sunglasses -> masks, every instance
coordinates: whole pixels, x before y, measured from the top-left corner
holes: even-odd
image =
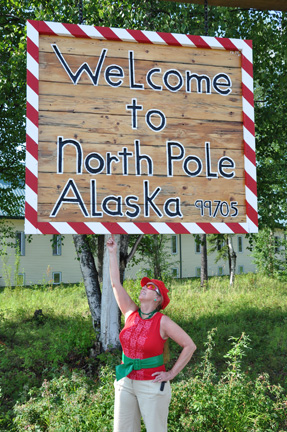
[[[149,283],[147,284],[146,285],[147,289],[151,290],[156,291],[157,294],[161,296],[161,294],[158,288],[154,285],[150,283]]]

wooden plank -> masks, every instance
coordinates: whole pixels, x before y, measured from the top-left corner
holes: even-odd
[[[62,83],[41,81],[39,88],[39,93],[41,100],[41,110],[63,111],[76,108],[84,112],[94,112],[96,108],[107,112],[112,99],[117,105],[121,105],[125,109],[126,103],[130,104],[133,97],[138,96],[142,105],[150,104],[147,109],[151,108],[151,100],[157,100],[161,103],[166,103],[172,98],[169,92],[155,92],[151,89],[147,89],[138,95],[128,87],[119,87],[117,90],[117,99],[115,102],[115,90],[107,86],[100,86],[96,87],[83,84],[75,86],[68,82]],[[232,87],[232,92],[228,95],[223,97],[212,89],[210,95],[205,92],[206,87],[203,83],[203,93],[197,93],[195,80],[191,84],[192,92],[188,93],[182,91],[172,94],[173,104],[180,105],[198,104],[202,101],[206,104],[217,105],[219,106],[224,105],[237,108],[238,107],[242,109],[242,104],[241,100],[242,94],[241,86],[237,84]],[[182,107],[177,107],[175,114],[181,115]],[[140,110],[139,115],[144,115]],[[105,110],[102,105],[107,108]]]
[[[202,146],[205,140],[211,142],[213,146],[218,148],[237,149],[243,149],[242,132],[242,124],[238,122],[220,122],[201,120],[170,120],[169,123],[175,127],[168,130],[163,130],[160,135],[150,134],[148,128],[142,128],[136,135],[142,145],[152,146],[161,144],[165,146],[166,140],[178,140],[186,146],[191,145]],[[92,144],[93,145],[104,144],[108,146],[115,144],[120,146],[133,144],[135,137],[132,132],[128,134],[124,135],[117,130],[109,129],[102,131],[97,128],[87,128],[84,124],[80,127],[76,127],[72,124],[63,126],[59,121],[58,124],[41,125],[39,151],[41,151],[42,142],[51,143],[52,148],[56,149],[57,136],[64,136],[64,138],[75,139],[86,145]]]
[[[81,85],[73,86],[68,83],[53,83],[41,82],[40,89],[40,107],[41,111],[62,112],[101,113],[119,115],[127,115],[131,118],[131,109],[127,110],[127,105],[130,106],[135,94],[131,89],[122,87],[117,89],[117,97],[115,101],[115,92],[110,87],[92,87]],[[226,118],[233,117],[233,121],[242,121],[242,100],[241,89],[232,89],[232,93],[224,98],[217,93],[207,94],[199,94],[195,92],[188,94],[181,92],[172,95],[172,105],[170,102],[171,94],[164,92],[154,94],[153,90],[147,90],[138,95],[138,103],[144,108],[138,111],[138,117],[144,117],[147,111],[156,107],[162,110],[164,106],[164,112],[167,118],[173,117],[182,118],[193,118],[195,111],[214,114],[215,108],[221,118]],[[230,115],[231,112],[235,114]]]
[[[53,126],[55,129],[55,136],[64,134],[66,128],[74,127],[74,134],[78,135],[87,132],[103,134],[109,132],[116,135],[119,134],[136,138],[144,134],[151,136],[153,140],[157,140],[159,133],[156,133],[149,128],[143,120],[138,119],[137,129],[133,130],[131,126],[131,116],[120,116],[100,114],[92,114],[82,113],[79,117],[79,113],[60,113],[40,112],[39,119],[39,125],[41,129],[45,126]],[[205,120],[222,122],[227,121],[226,117],[215,111],[212,116],[212,112],[207,113],[205,117],[202,113],[195,111],[190,119],[186,119],[168,118],[166,128],[161,132],[169,133],[172,139],[182,136],[192,131],[192,122],[195,120]],[[230,119],[230,123],[234,124],[233,110],[228,115]],[[205,132],[202,128],[202,135],[205,136]]]
[[[137,60],[134,65],[135,69],[135,79],[137,83],[144,84],[146,89],[151,90],[146,81],[147,72],[155,68],[160,68],[161,72],[153,74],[153,80],[156,85],[163,85],[162,78],[165,72],[171,69],[175,69],[180,72],[185,82],[185,75],[187,71],[201,75],[205,74],[209,76],[211,80],[218,73],[223,72],[229,75],[234,85],[238,86],[238,80],[240,83],[241,73],[241,64],[225,65],[223,61],[221,65],[214,65],[212,56],[209,60],[210,63],[199,63],[183,61],[178,61],[174,58],[172,62],[170,61],[161,62],[157,60],[152,61],[142,60]],[[41,53],[40,58],[40,77],[42,81],[57,82],[67,82],[72,83],[66,72],[54,53]],[[106,67],[116,64],[122,68],[124,72],[123,82],[122,87],[128,87],[130,74],[128,58],[124,59],[118,58],[110,58],[106,58],[99,77],[99,85],[109,86],[105,81],[104,74]],[[92,71],[94,72],[97,66],[98,61],[98,57],[84,56],[66,55],[65,59],[71,70],[75,73],[83,63],[87,63]],[[93,85],[86,72],[81,75],[79,83]],[[184,85],[180,92],[185,91],[186,85]],[[164,86],[163,91],[168,91]],[[234,58],[238,61],[238,55]]]
[[[124,217],[120,217],[105,215],[105,219],[92,217],[86,218],[79,211],[79,207],[76,205],[71,204],[67,205],[63,205],[59,211],[56,220],[58,222],[100,222],[154,222],[154,218],[151,217],[147,218],[143,216],[143,209],[141,205],[141,214],[135,219],[129,218],[125,216]],[[185,207],[184,221],[183,218],[178,217],[171,219],[164,215],[158,222],[174,222],[181,223],[188,220],[197,223],[231,223],[233,222],[242,223],[246,222],[246,215],[244,214],[245,206],[238,206],[239,214],[235,221],[233,217],[230,216],[226,217],[217,217],[216,220],[206,214],[202,217],[199,216],[200,210],[193,206]],[[39,207],[41,215],[38,219],[39,222],[55,222],[55,219],[49,217],[51,210],[50,206],[44,205],[40,205]],[[124,213],[127,209],[123,209]]]
[[[180,98],[174,100],[174,103],[168,105],[168,97],[165,106],[164,99],[160,102],[154,103],[150,98],[145,102],[143,97],[136,103],[144,108],[137,113],[137,118],[138,132],[142,128],[148,128],[145,121],[145,117],[147,112],[153,109],[159,109],[166,117],[166,128],[170,129],[173,121],[203,120],[242,122],[242,110],[239,104],[235,104],[232,100],[224,105],[223,103],[212,103],[215,98],[210,97],[204,101],[203,98],[198,98],[197,95],[187,104],[180,102]],[[122,123],[126,123],[131,129],[132,119],[132,111],[125,106],[131,106],[132,100],[123,102],[119,99],[113,103],[112,99],[107,98],[100,100],[96,107],[93,100],[84,104],[81,108],[77,109],[76,104],[70,105],[65,103],[65,99],[59,97],[57,103],[62,103],[63,110],[58,108],[53,105],[57,98],[46,97],[41,103],[41,112],[39,120],[41,125],[50,124],[54,121],[57,126],[59,120],[65,125],[70,125],[75,113],[80,114],[80,118],[87,124],[103,122],[105,118],[109,124],[115,119]],[[155,125],[160,125],[160,116],[154,115],[153,121]],[[49,108],[49,105],[54,107],[48,111],[44,108]],[[231,98],[238,102],[242,102],[237,98]],[[69,116],[72,119],[68,120]]]
[[[41,94],[47,94],[47,87],[51,84],[51,95],[56,88],[58,83],[58,89],[62,87],[65,95],[65,85],[70,91],[70,96],[77,96],[79,92],[85,92],[81,95],[87,94],[88,97],[101,95],[105,92],[109,92],[114,94],[125,90],[129,95],[131,94],[135,97],[141,97],[143,93],[153,98],[169,97],[181,95],[189,99],[196,94],[204,97],[213,95],[221,97],[222,100],[228,96],[219,95],[214,89],[212,85],[213,78],[219,73],[224,72],[230,79],[232,84],[230,87],[231,90],[230,95],[240,96],[242,93],[241,84],[241,69],[224,68],[218,69],[211,67],[207,69],[201,68],[192,68],[190,72],[199,76],[207,76],[210,80],[210,91],[211,95],[207,91],[206,80],[203,80],[201,86],[201,93],[197,92],[197,82],[194,78],[190,83],[191,92],[187,91],[187,84],[185,76],[185,70],[180,67],[176,68],[181,74],[183,81],[183,85],[181,89],[175,93],[168,90],[163,84],[162,78],[165,71],[162,69],[162,74],[155,74],[153,78],[153,83],[157,86],[161,86],[163,91],[156,91],[150,88],[146,81],[146,73],[138,73],[136,82],[144,86],[144,91],[136,91],[130,88],[128,74],[126,74],[121,86],[116,89],[108,85],[101,75],[98,86],[94,86],[86,73],[82,74],[78,83],[75,87],[64,69],[59,65],[55,64],[53,68],[48,68],[41,71],[41,80],[39,88]],[[178,83],[178,79],[171,77],[168,82],[175,87]],[[80,65],[71,66],[72,71],[77,71]]]
[[[287,11],[287,4],[286,0],[208,0],[208,5],[211,6],[240,7],[238,8],[248,9],[253,8],[261,10],[270,10]],[[204,0],[161,0],[164,1],[172,1],[174,2],[185,3],[204,4]]]
[[[127,160],[127,167],[129,175],[136,175],[135,165],[136,159],[134,145],[111,145],[101,144],[97,145],[93,144],[86,145],[82,143],[83,153],[83,162],[88,155],[95,152],[97,155],[91,165],[95,168],[99,167],[99,160],[104,162],[105,167],[102,173],[107,174],[107,152],[111,153],[113,156],[117,156],[118,160],[111,163],[111,170],[113,175],[119,175],[124,173],[124,159],[122,155],[118,155],[118,152],[122,153],[125,146],[131,154]],[[236,177],[244,177],[244,170],[243,149],[236,149],[216,148],[212,141],[211,156],[211,167],[213,171],[217,169],[218,160],[223,157],[227,156],[233,159],[236,165]],[[39,166],[39,173],[50,173],[52,177],[55,174],[57,166],[57,150],[56,145],[52,146],[48,143],[42,143],[40,148],[39,157],[40,161]],[[166,150],[164,146],[148,146],[141,143],[140,148],[141,154],[146,154],[154,161],[154,175],[167,175]],[[174,175],[179,176],[184,175],[184,171],[182,167],[183,161],[186,157],[193,155],[197,156],[205,165],[205,147],[203,142],[200,146],[193,146],[187,143],[185,150],[185,154],[184,158],[173,163]],[[73,176],[76,172],[77,168],[76,155],[76,150],[74,146],[66,146],[63,152],[64,158],[64,172]],[[146,161],[142,161],[141,167],[143,174],[148,174],[148,165]],[[190,162],[189,170],[196,169],[196,163]],[[174,155],[179,154],[179,150],[175,146]],[[161,159],[162,164],[155,163]],[[91,177],[96,178],[97,174]],[[204,175],[204,169],[201,177]],[[182,146],[185,143],[181,142]],[[85,170],[83,165],[83,172]]]
[[[193,205],[197,199],[212,200],[210,201],[218,200],[230,202],[237,201],[239,205],[244,205],[245,201],[244,178],[236,178],[229,180],[220,177],[216,179],[201,178],[199,183],[198,179],[185,176],[180,176],[169,178],[162,176],[155,176],[151,177],[145,176],[136,177],[124,176],[117,176],[111,184],[107,184],[107,177],[103,175],[95,177],[97,190],[97,201],[100,202],[106,197],[110,195],[121,196],[124,198],[129,195],[136,195],[139,199],[138,203],[143,204],[144,200],[144,181],[148,179],[149,183],[148,189],[151,196],[158,187],[162,188],[155,200],[156,204],[163,205],[167,199],[176,197],[180,194],[183,209],[185,205]],[[50,173],[42,173],[39,177],[39,206],[42,204],[49,204],[53,207],[62,192],[70,177],[66,174],[51,177]],[[90,204],[90,184],[91,176],[84,174],[74,178],[75,183],[85,203]],[[73,197],[73,193],[69,193],[68,196]],[[81,213],[78,206],[79,215]]]
[[[40,61],[44,52],[53,53],[52,44],[57,44],[60,50],[63,55],[74,55],[84,59],[87,55],[93,63],[90,65],[96,67],[102,49],[108,49],[106,58],[116,59],[121,58],[127,60],[129,50],[134,51],[135,55],[135,64],[140,60],[161,62],[189,64],[195,65],[211,65],[220,67],[223,65],[226,67],[241,67],[241,53],[237,51],[216,50],[188,47],[167,46],[165,45],[141,44],[129,42],[113,41],[106,41],[94,39],[90,39],[40,35],[39,54]]]

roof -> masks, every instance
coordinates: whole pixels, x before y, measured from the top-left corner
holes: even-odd
[[[22,188],[13,188],[10,183],[8,183],[0,179],[0,196],[1,194],[0,203],[0,217],[19,218],[24,218],[24,213],[25,191],[24,187]]]

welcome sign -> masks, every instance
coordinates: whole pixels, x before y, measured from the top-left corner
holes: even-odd
[[[252,50],[250,41],[96,27],[91,26],[29,21],[27,27],[27,151],[26,174],[26,217],[25,232],[30,233],[206,233],[226,232],[241,233],[257,231],[257,211],[252,66]]]

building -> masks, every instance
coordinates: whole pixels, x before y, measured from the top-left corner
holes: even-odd
[[[83,280],[73,241],[72,235],[24,235],[24,207],[17,216],[11,211],[12,216],[0,212],[0,228],[1,242],[0,267],[0,286],[20,284],[25,285],[44,284],[77,283]],[[171,270],[173,277],[182,278],[199,277],[201,266],[201,247],[193,235],[181,234],[183,235],[169,235],[167,247],[171,256]],[[234,248],[237,255],[236,273],[247,273],[256,271],[250,255],[248,239],[243,235],[235,235],[233,238]],[[228,262],[222,260],[215,264],[216,252],[208,255],[208,276],[225,275],[229,274]],[[4,220],[8,223],[12,232],[12,243],[17,246],[18,256],[15,247],[10,247],[5,239],[1,230]],[[136,278],[140,269],[140,265],[127,267],[126,278]],[[13,191],[16,199],[24,198],[24,191],[20,189]],[[2,181],[0,188],[6,187]]]
[[[79,283],[82,279],[80,265],[77,259],[73,242],[72,235],[40,235],[24,236],[24,218],[8,220],[15,233],[15,243],[18,247],[19,255],[18,260],[15,248],[7,246],[6,255],[0,255],[0,286],[14,285],[17,277],[20,285],[73,283]],[[180,278],[200,277],[201,261],[201,247],[196,241],[194,235],[169,235],[169,245],[171,257],[171,270],[173,277]],[[244,235],[235,235],[233,240],[235,251],[237,255],[237,273],[255,272],[255,267],[250,258],[248,248],[249,242]],[[215,252],[208,256],[208,276],[220,276],[229,274],[228,262],[222,260],[215,264]],[[141,266],[128,266],[126,273],[126,278],[136,278]]]

